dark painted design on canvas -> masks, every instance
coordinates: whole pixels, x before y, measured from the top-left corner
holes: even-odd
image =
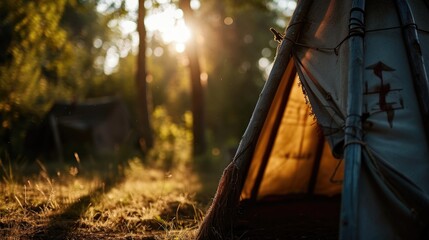
[[[379,79],[380,83],[379,85],[374,86],[370,89],[368,89],[368,81],[365,82],[365,87],[364,94],[369,98],[378,96],[378,102],[369,106],[367,102],[365,103],[364,108],[364,118],[368,118],[372,114],[380,112],[386,112],[387,118],[390,128],[393,128],[393,122],[395,115],[395,110],[403,109],[404,105],[402,97],[400,93],[402,89],[400,88],[393,88],[392,86],[394,79],[386,79],[384,72],[392,72],[396,71],[396,70],[380,61],[374,64],[373,64],[366,67],[367,70],[372,70],[374,75]]]

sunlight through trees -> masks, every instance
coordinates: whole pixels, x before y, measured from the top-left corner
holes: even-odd
[[[296,5],[293,0],[254,0],[250,1],[232,0],[224,1],[210,0],[204,1],[194,0],[182,1],[187,7],[179,6],[180,0],[141,0],[145,10],[144,23],[145,35],[139,35],[139,0],[96,0],[82,1],[72,0],[50,1],[44,0],[39,2],[36,9],[33,2],[20,0],[16,1],[6,0],[0,3],[0,9],[2,37],[0,41],[0,92],[2,96],[0,103],[2,150],[22,156],[29,128],[38,128],[55,101],[71,101],[80,102],[93,97],[116,96],[124,100],[130,113],[133,131],[130,135],[128,145],[138,146],[138,129],[150,122],[152,112],[158,107],[165,109],[175,124],[183,124],[183,116],[190,111],[194,113],[194,145],[201,144],[204,153],[229,158],[233,147],[237,144],[247,123],[278,46],[268,28],[284,29],[288,20]],[[148,113],[148,121],[138,120],[138,109]],[[185,17],[192,11],[194,25]],[[143,92],[148,95],[138,97]],[[146,128],[143,132],[151,132]]]

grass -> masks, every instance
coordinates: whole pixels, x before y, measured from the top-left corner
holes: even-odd
[[[201,197],[204,187],[201,183],[201,177],[193,171],[191,167],[179,166],[168,171],[161,168],[149,167],[136,158],[125,161],[101,160],[87,159],[83,161],[76,155],[76,161],[64,164],[35,162],[29,163],[18,159],[13,162],[7,159],[1,159],[0,166],[1,177],[0,182],[0,239],[192,239],[195,235],[208,204],[207,197],[212,194],[213,188],[205,196]]]

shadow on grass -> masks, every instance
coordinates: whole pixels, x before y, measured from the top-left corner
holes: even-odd
[[[86,195],[80,197],[66,208],[60,213],[51,216],[48,221],[47,225],[39,230],[31,236],[31,239],[76,239],[77,228],[81,227],[78,222],[89,208],[91,206],[96,205],[100,198],[116,186],[125,180],[125,175],[122,167],[116,170],[113,174],[109,174],[101,179],[102,184]],[[94,175],[103,175],[103,166],[101,169],[93,171]],[[119,164],[127,164],[122,162]],[[90,175],[90,172],[85,173]]]
[[[198,176],[200,180],[201,186],[200,190],[196,196],[196,200],[201,204],[207,208],[211,205],[212,201],[218,187],[219,181],[222,175],[225,168],[229,162],[223,159],[214,160],[209,157],[201,157],[197,162],[195,166],[195,172]]]

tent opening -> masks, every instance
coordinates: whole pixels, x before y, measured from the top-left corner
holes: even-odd
[[[255,150],[240,197],[240,208],[243,210],[239,217],[239,226],[247,230],[252,229],[252,237],[260,237],[253,231],[271,229],[273,233],[277,233],[284,238],[286,233],[292,240],[294,235],[311,237],[311,233],[318,237],[323,236],[329,239],[336,239],[338,235],[341,193],[344,165],[342,160],[334,158],[329,146],[317,124],[316,120],[307,101],[294,69],[291,63],[284,76],[290,78],[282,80],[270,109],[261,134],[258,140]]]

